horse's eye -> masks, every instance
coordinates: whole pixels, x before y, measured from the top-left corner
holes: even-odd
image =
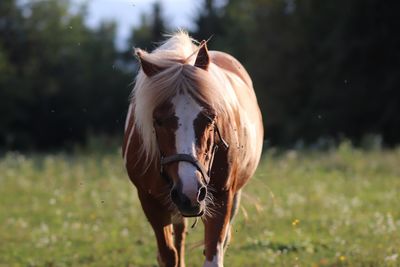
[[[157,126],[162,126],[163,124],[162,120],[155,118],[154,120],[154,124]]]
[[[215,115],[211,113],[211,114],[204,113],[204,116],[207,120],[208,125],[210,125],[214,123],[216,117]]]

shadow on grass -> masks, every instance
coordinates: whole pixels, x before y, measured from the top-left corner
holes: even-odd
[[[325,250],[329,247],[325,244],[309,244],[311,243],[305,244],[292,243],[294,244],[287,243],[273,242],[271,242],[258,240],[250,244],[245,245],[240,248],[243,250],[249,250],[249,251],[253,250],[262,249],[269,249],[275,252],[289,253],[292,252],[306,251],[311,249],[314,253],[320,250]]]

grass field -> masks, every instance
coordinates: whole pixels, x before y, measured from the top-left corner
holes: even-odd
[[[328,152],[306,152],[290,151],[282,153],[267,152],[264,156],[257,173],[245,189],[242,199],[242,207],[235,221],[232,241],[225,258],[225,266],[392,266],[400,266],[400,149],[364,151],[352,148],[347,142]],[[0,159],[0,266],[156,266],[156,248],[152,231],[145,219],[136,196],[136,191],[126,176],[120,154],[116,153],[91,153],[40,155],[24,155],[9,153]],[[203,230],[200,222],[195,229],[189,229],[186,260],[188,266],[202,266],[203,258],[201,245]]]

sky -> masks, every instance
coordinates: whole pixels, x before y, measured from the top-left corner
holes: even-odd
[[[97,27],[102,20],[113,20],[117,22],[118,26],[116,43],[119,48],[126,48],[127,44],[126,41],[130,34],[132,27],[140,25],[140,18],[141,14],[145,13],[149,14],[156,0],[73,0],[74,4],[88,3],[88,14],[87,25],[91,27]],[[192,21],[200,9],[203,1],[199,0],[160,0],[162,5],[164,18],[166,19],[168,25],[173,29],[184,28],[182,29],[193,28],[194,26]]]

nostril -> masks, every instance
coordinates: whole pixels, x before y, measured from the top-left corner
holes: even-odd
[[[172,202],[173,201],[176,205],[179,201],[179,197],[178,194],[177,189],[172,189],[170,194]]]
[[[197,198],[198,202],[199,202],[203,201],[206,197],[207,191],[206,187],[201,187],[198,192],[198,194]]]

